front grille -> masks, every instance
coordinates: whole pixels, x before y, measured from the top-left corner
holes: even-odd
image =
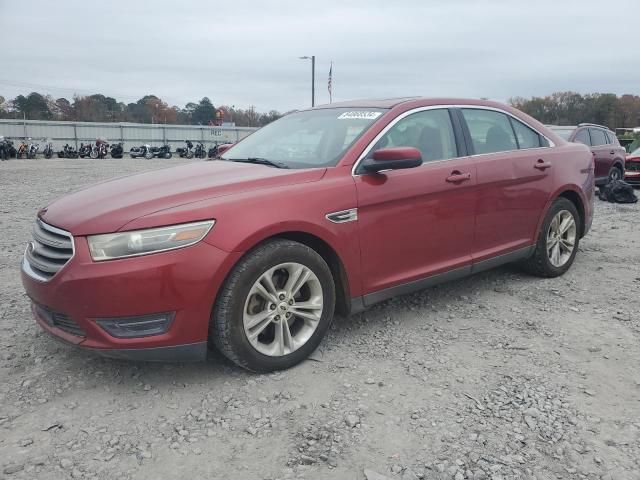
[[[26,249],[23,264],[24,269],[26,273],[35,278],[42,281],[46,281],[53,277],[71,258],[74,252],[73,242],[73,238],[70,233],[47,224],[37,219],[32,232],[33,240]]]
[[[34,307],[38,316],[50,326],[58,328],[66,332],[76,336],[82,337],[86,336],[85,331],[72,319],[68,315],[54,311],[47,307],[38,304],[34,302]]]

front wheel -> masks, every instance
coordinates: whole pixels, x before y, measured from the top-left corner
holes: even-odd
[[[186,153],[186,158],[188,159],[192,159],[194,157],[194,153],[190,151]]]
[[[148,151],[144,154],[144,158],[148,160],[153,158],[154,156],[152,152]]]
[[[172,158],[172,154],[171,152],[167,152],[166,154],[165,152],[164,158],[166,159],[170,159]]]
[[[234,268],[220,290],[212,315],[210,327],[210,340],[228,358],[243,368],[258,372],[266,372],[289,368],[301,362],[317,348],[330,325],[333,318],[335,303],[335,287],[331,271],[322,257],[308,246],[288,240],[280,239],[267,242],[248,253]]]
[[[562,275],[571,267],[577,253],[580,239],[580,217],[574,204],[566,198],[557,198],[548,211],[539,234],[534,253],[530,258],[523,263],[524,269],[533,275],[550,278]]]

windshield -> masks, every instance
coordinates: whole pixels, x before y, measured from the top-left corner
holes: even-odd
[[[349,146],[366,131],[369,126],[384,113],[384,109],[360,108],[329,108],[327,109],[309,110],[290,114],[264,127],[247,137],[224,153],[222,160],[242,161],[255,160],[272,162],[291,168],[305,168],[335,166]]]
[[[640,147],[638,148],[637,148],[630,153],[629,156],[632,157],[640,156]]]
[[[549,126],[547,127],[559,136],[566,140],[570,139],[571,134],[577,129],[574,127],[565,127],[553,126]]]

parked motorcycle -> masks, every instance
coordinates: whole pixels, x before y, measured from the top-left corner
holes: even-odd
[[[5,140],[4,136],[0,136],[0,161],[4,161],[9,159],[9,154],[8,143],[7,145],[8,140]]]
[[[154,156],[151,150],[151,146],[147,144],[139,147],[132,147],[129,153],[132,158],[139,158],[143,157],[150,160]]]
[[[81,143],[80,147],[78,150],[78,154],[80,158],[83,158],[90,157],[92,150],[93,149],[91,143],[87,144]]]
[[[53,146],[51,140],[47,140],[47,142],[43,151],[44,156],[47,160],[48,159],[52,158],[53,154]]]
[[[194,153],[192,149],[193,147],[193,143],[189,140],[187,140],[186,143],[186,148],[177,148],[176,151],[181,158],[186,158],[190,159],[194,157]]]
[[[194,152],[194,156],[201,159],[205,158],[207,154],[205,147],[203,143],[199,142],[196,146]]]
[[[95,159],[102,159],[106,157],[108,150],[109,145],[105,139],[97,139],[95,145],[92,146],[90,154],[90,158]]]
[[[151,151],[152,151],[154,157],[168,159],[172,158],[171,145],[166,144],[159,147],[151,147]]]
[[[119,158],[117,159],[123,158],[124,152],[123,148],[123,144],[124,143],[120,142],[119,143],[111,144],[110,149],[110,154],[112,158]]]
[[[215,159],[219,156],[218,147],[219,147],[217,141],[208,151],[208,159],[213,160],[211,159]]]
[[[58,157],[61,158],[66,158],[73,159],[78,158],[78,152],[75,150],[76,149],[68,144],[66,144],[61,151],[57,152]]]
[[[39,144],[34,142],[30,142],[28,146],[27,153],[27,158],[30,159],[35,159],[40,148]]]
[[[20,159],[27,156],[28,152],[28,145],[25,141],[21,141],[21,142],[17,150],[16,157],[16,158]]]

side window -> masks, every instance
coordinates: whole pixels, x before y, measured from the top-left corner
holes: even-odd
[[[382,148],[403,146],[408,147],[414,147],[421,151],[424,162],[454,158],[458,157],[454,133],[448,109],[435,109],[415,113],[408,116],[399,121],[377,142],[372,151]]]
[[[576,135],[574,139],[574,143],[575,142],[581,143],[588,146],[591,146],[591,142],[589,134],[588,129],[584,128],[580,130],[579,130]]]
[[[468,126],[471,135],[474,148],[476,154],[490,153],[497,152],[515,150],[517,149],[516,139],[508,117],[507,115],[492,110],[476,109],[462,109],[462,112]]]
[[[607,140],[604,131],[600,129],[594,128],[589,128],[593,147],[594,146],[604,145],[607,144]]]
[[[612,132],[605,132],[607,137],[608,141],[609,144],[618,145],[619,142],[618,142],[616,137],[615,136]]]
[[[537,148],[541,146],[540,135],[529,127],[521,122],[513,118],[509,118],[512,124],[515,132],[519,148],[522,149]]]

